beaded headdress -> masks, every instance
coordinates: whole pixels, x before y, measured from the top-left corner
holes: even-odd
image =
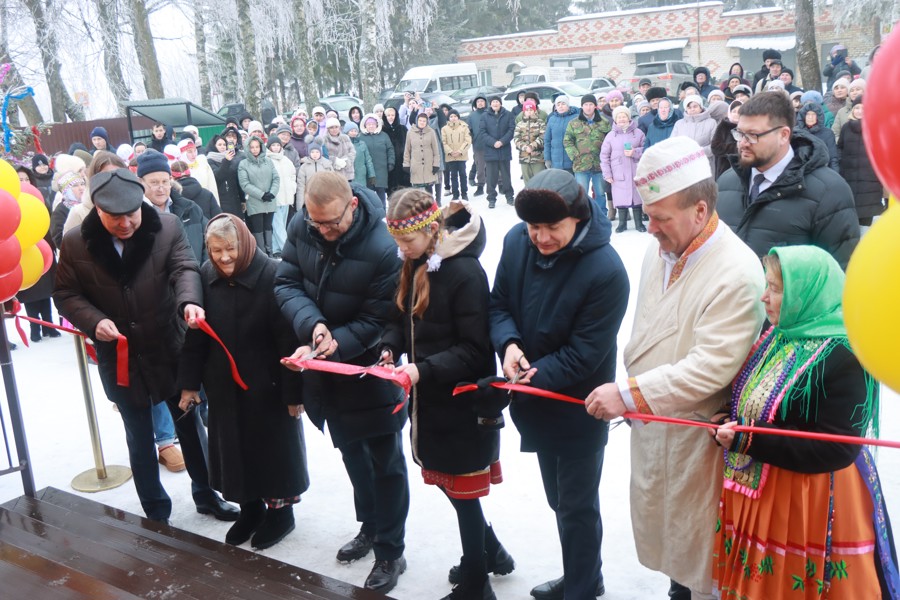
[[[423,229],[440,217],[441,213],[441,209],[435,201],[431,206],[420,213],[401,219],[387,219],[387,225],[389,232],[393,235],[405,235]]]

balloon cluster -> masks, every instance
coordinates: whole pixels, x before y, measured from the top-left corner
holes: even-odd
[[[8,163],[0,159],[0,303],[12,298],[20,291],[33,286],[50,267],[53,259],[53,251],[44,238],[49,228],[50,219],[48,211],[37,188],[27,183],[20,183],[17,171]]]
[[[900,196],[900,113],[892,104],[896,82],[900,80],[900,32],[896,26],[876,56],[866,87],[862,125],[865,145],[872,164],[882,182],[893,195],[887,210],[863,237],[852,255],[848,266],[843,301],[844,317],[849,340],[862,365],[876,378],[894,390],[900,392],[900,251],[900,210],[894,197]]]

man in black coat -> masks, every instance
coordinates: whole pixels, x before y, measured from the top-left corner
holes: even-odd
[[[95,175],[90,182],[91,198],[95,206],[80,226],[71,230],[63,237],[54,296],[59,312],[96,342],[100,377],[109,400],[116,403],[123,420],[135,487],[147,518],[167,522],[171,513],[171,500],[160,482],[150,405],[165,402],[172,415],[192,482],[192,493],[198,512],[228,521],[236,520],[239,512],[219,498],[210,487],[204,450],[206,433],[196,412],[183,419],[178,404],[180,393],[176,383],[178,358],[183,339],[184,321],[188,323],[204,318],[198,265],[177,217],[160,213],[144,202],[144,187],[127,168]],[[127,339],[127,371],[119,374],[117,344],[120,334]]]
[[[385,213],[377,194],[363,187],[351,186],[340,174],[322,171],[306,180],[304,208],[290,223],[275,284],[276,299],[302,345],[293,357],[315,356],[340,362],[366,366],[379,362],[377,347],[391,311],[400,265],[396,247],[383,222]],[[375,564],[364,586],[387,594],[407,566],[403,556],[405,522],[409,507],[409,487],[401,434],[406,418],[406,409],[394,411],[403,398],[401,389],[376,377],[359,378],[305,371],[302,402],[311,421],[322,430],[326,422],[334,445],[339,448],[353,487],[357,520],[363,523],[359,534],[339,550],[337,560],[347,562],[362,558],[374,547]]]
[[[513,190],[510,174],[512,155],[511,143],[515,128],[515,119],[511,112],[506,110],[503,106],[499,96],[493,96],[490,101],[490,107],[479,120],[479,143],[484,150],[485,172],[487,190],[488,208],[495,208],[498,182],[500,190],[506,197],[508,204],[512,205],[514,201]]]
[[[469,173],[469,186],[477,186],[474,196],[479,196],[484,193],[485,173],[484,147],[481,143],[480,132],[480,123],[486,113],[487,99],[483,96],[479,95],[472,102],[472,110],[467,118],[467,123],[469,127],[472,139],[473,157],[473,163]]]
[[[782,57],[781,53],[779,51],[772,49],[768,49],[763,52],[763,60],[764,62],[760,70],[755,73],[750,89],[755,90],[759,81],[766,78],[770,75],[770,66],[773,61],[781,61]]]
[[[627,272],[610,242],[611,225],[569,172],[550,168],[533,177],[515,200],[516,213],[524,221],[507,232],[490,300],[490,336],[507,378],[578,398],[585,398],[596,385],[616,379],[616,337],[627,306],[629,287]],[[591,598],[604,592],[600,551],[602,531],[598,490],[609,426],[592,418],[581,406],[516,393],[509,409],[521,436],[521,451],[537,453],[545,494],[556,515],[563,556],[563,577],[535,587],[530,594],[538,599]]]
[[[718,211],[720,218],[761,257],[777,246],[812,244],[825,249],[846,269],[851,254],[859,240],[859,227],[852,193],[846,181],[835,171],[829,168],[829,154],[824,143],[805,132],[793,129],[795,122],[795,112],[788,97],[780,92],[765,92],[754,96],[741,107],[738,126],[732,131],[738,140],[738,155],[730,157],[733,168],[725,172],[717,181],[719,190]]]

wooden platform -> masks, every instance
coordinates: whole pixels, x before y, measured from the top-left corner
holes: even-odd
[[[21,497],[0,505],[0,598],[14,600],[105,599],[215,599],[270,600],[292,598],[332,600],[383,600],[385,596],[242,549],[159,523],[50,487],[37,492],[36,499]]]

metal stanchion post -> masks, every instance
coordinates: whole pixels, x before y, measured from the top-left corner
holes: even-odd
[[[115,488],[123,484],[131,478],[132,474],[129,467],[114,465],[105,465],[91,383],[85,341],[83,337],[76,335],[72,337],[75,341],[77,359],[81,381],[95,463],[95,468],[86,471],[76,476],[72,481],[71,485],[75,490],[83,492],[97,492]]]

